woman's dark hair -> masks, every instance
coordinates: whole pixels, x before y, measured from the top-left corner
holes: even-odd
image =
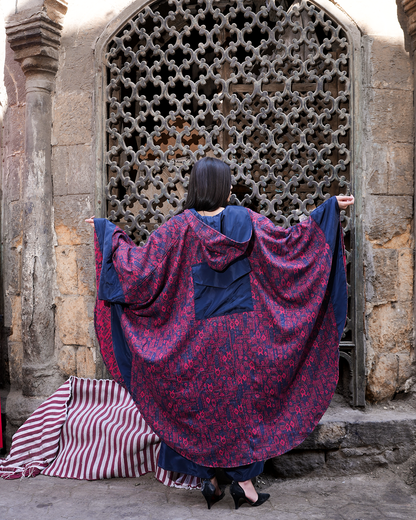
[[[184,205],[184,209],[189,209],[193,208],[197,211],[213,211],[219,208],[227,206],[231,185],[231,172],[229,166],[222,161],[218,159],[210,157],[205,157],[196,162],[191,171],[186,201]]]

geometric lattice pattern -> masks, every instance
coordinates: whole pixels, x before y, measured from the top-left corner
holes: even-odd
[[[307,0],[164,0],[147,6],[134,16],[110,42],[106,56],[108,76],[106,93],[107,107],[106,125],[108,182],[106,189],[109,219],[121,225],[138,244],[143,244],[151,232],[181,209],[185,197],[190,169],[196,160],[208,155],[220,158],[230,165],[233,175],[233,195],[230,203],[246,206],[268,217],[278,226],[291,226],[331,195],[350,192],[351,132],[350,97],[351,88],[349,43],[345,31],[320,8]],[[351,258],[350,220],[343,215],[348,266]],[[352,324],[348,318],[343,340],[352,343]]]

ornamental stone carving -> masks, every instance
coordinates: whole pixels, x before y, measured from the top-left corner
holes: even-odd
[[[60,36],[62,27],[59,23],[52,20],[43,12],[40,12],[35,15],[27,19],[13,23],[9,23],[6,30],[9,43],[12,49],[15,53],[15,59],[21,63],[22,69],[25,74],[35,73],[50,74],[55,74],[58,68],[58,50],[60,42]]]

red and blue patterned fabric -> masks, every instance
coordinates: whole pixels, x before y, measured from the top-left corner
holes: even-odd
[[[174,217],[155,231],[143,247],[137,247],[124,232],[105,219],[95,219],[97,280],[98,291],[95,318],[96,331],[105,363],[115,379],[128,389],[146,421],[163,441],[181,455],[203,466],[232,468],[277,456],[300,444],[314,428],[327,408],[335,390],[338,378],[339,342],[346,319],[347,297],[346,272],[337,199],[333,197],[317,208],[308,219],[286,230],[275,226],[266,218],[242,207],[230,206],[223,211],[225,229],[222,233],[206,224],[191,210]]]

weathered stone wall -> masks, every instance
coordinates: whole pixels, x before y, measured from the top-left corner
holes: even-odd
[[[397,392],[410,390],[413,383],[413,217],[414,171],[413,160],[414,138],[413,84],[412,65],[401,25],[403,14],[393,0],[322,0],[321,6],[335,5],[352,26],[358,27],[362,35],[361,60],[364,81],[354,84],[354,93],[359,101],[360,112],[353,115],[360,121],[355,150],[356,155],[355,186],[359,201],[357,207],[362,224],[365,263],[362,273],[363,297],[365,306],[365,341],[367,354],[368,398],[377,401],[390,398]],[[52,100],[52,162],[56,276],[55,281],[55,362],[63,379],[72,374],[82,377],[101,377],[104,373],[93,330],[93,312],[95,285],[91,227],[85,226],[84,219],[94,213],[100,214],[102,171],[97,145],[102,138],[97,129],[101,115],[98,95],[101,74],[94,51],[97,40],[110,22],[126,9],[147,3],[127,0],[109,0],[91,1],[71,0],[64,18],[59,51],[59,64]],[[23,227],[21,196],[24,179],[25,76],[6,45],[4,76],[0,76],[0,91],[4,122],[2,145],[2,199],[4,219],[2,226],[3,244],[5,325],[13,331],[6,342],[11,384],[17,403],[22,383],[23,347],[21,333],[21,255]],[[17,16],[14,2],[8,2],[7,16],[24,17],[41,5],[50,5],[54,2],[27,1],[17,3]]]
[[[364,59],[364,96],[366,108],[363,120],[363,155],[364,159],[363,178],[364,265],[366,309],[366,334],[368,382],[367,393],[369,399],[377,401],[392,397],[397,392],[409,391],[413,383],[414,337],[414,312],[413,305],[414,259],[413,203],[414,191],[414,125],[412,61],[403,36],[396,23],[396,30],[382,31],[370,30],[363,37]]]
[[[56,91],[53,104],[54,116],[52,151],[56,244],[57,282],[57,323],[56,346],[59,366],[66,376],[72,374],[82,377],[102,377],[104,368],[97,350],[93,324],[93,315],[95,288],[94,254],[92,245],[93,231],[83,220],[96,212],[95,202],[97,175],[101,175],[100,166],[96,164],[95,147],[96,136],[95,129],[97,114],[94,110],[93,97],[97,82],[95,66],[94,43],[106,26],[129,2],[106,2],[98,8],[96,2],[87,3],[76,0],[70,2],[62,34],[59,70],[56,79]]]

